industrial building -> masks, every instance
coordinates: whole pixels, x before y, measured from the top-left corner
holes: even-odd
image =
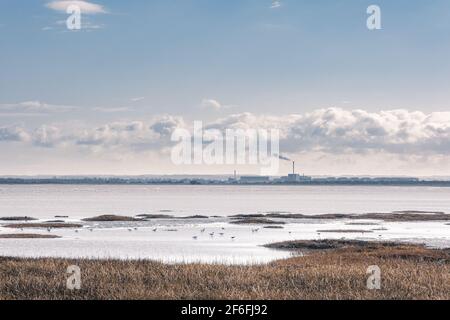
[[[296,173],[295,170],[295,161],[293,161],[292,164],[292,173],[280,178],[280,181],[284,183],[295,183],[308,182],[312,180],[313,179],[309,176],[301,175]]]
[[[234,177],[228,179],[228,183],[250,184],[254,184],[277,183],[284,183],[288,184],[293,183],[298,183],[311,182],[313,177],[297,174],[295,171],[295,160],[292,163],[292,172],[286,176],[281,177],[276,179],[274,179],[268,176],[242,176],[238,179],[235,170]]]
[[[241,176],[239,180],[239,183],[247,184],[262,183],[267,183],[271,182],[271,181],[270,177],[266,176]]]

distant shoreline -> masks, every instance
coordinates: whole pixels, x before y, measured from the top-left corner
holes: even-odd
[[[433,181],[429,180],[409,181],[357,181],[353,180],[343,181],[318,181],[284,182],[232,182],[217,180],[197,179],[163,180],[159,180],[124,178],[90,178],[68,179],[59,178],[41,179],[7,178],[0,178],[0,185],[176,185],[178,186],[183,185],[234,186],[400,186],[409,187],[413,186],[434,187],[450,187],[450,181]]]

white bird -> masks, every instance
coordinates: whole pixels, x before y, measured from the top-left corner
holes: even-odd
[[[214,236],[214,232],[213,232],[209,234],[212,238]]]
[[[231,239],[233,240],[237,237],[234,236],[232,236]]]
[[[220,233],[219,232],[220,236],[224,236],[224,233]]]
[[[196,236],[191,237],[195,240],[197,240],[199,238]]]
[[[206,229],[204,228],[200,231],[203,233],[204,233]]]
[[[130,228],[127,230],[130,232],[133,230]]]
[[[153,232],[156,232],[157,230],[157,228],[155,228],[154,227]]]

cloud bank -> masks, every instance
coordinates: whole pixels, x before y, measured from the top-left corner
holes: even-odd
[[[397,155],[434,156],[450,156],[450,112],[425,113],[416,111],[398,110],[371,112],[358,109],[354,110],[346,110],[338,108],[327,108],[308,113],[282,116],[260,115],[249,113],[233,114],[204,124],[205,129],[280,129],[280,152],[291,154],[315,152],[336,155],[374,153],[385,153]],[[172,133],[178,128],[189,128],[190,124],[181,117],[163,115],[148,121],[115,122],[92,128],[87,127],[68,129],[60,125],[45,125],[30,131],[20,126],[0,127],[0,142],[20,142],[40,147],[55,148],[71,145],[76,147],[127,150],[131,152],[142,150],[164,150],[172,145],[170,138]]]

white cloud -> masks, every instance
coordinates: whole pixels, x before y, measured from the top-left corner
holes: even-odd
[[[201,106],[204,108],[218,110],[222,108],[222,105],[217,100],[211,99],[203,99]]]
[[[100,107],[96,107],[92,109],[93,111],[107,113],[115,113],[132,111],[133,109],[129,107],[125,107],[109,108]]]
[[[54,10],[66,13],[67,8],[72,5],[78,6],[81,10],[81,13],[86,14],[96,14],[105,13],[107,12],[104,6],[97,4],[85,1],[77,0],[72,1],[66,0],[62,0],[64,1],[53,1],[46,4],[47,7]]]
[[[65,112],[71,111],[77,108],[70,106],[58,105],[54,105],[45,103],[38,101],[27,101],[23,102],[10,104],[0,104],[0,114],[5,115],[35,115],[52,113]]]
[[[181,128],[185,126],[184,120],[180,117],[169,116],[167,115],[157,119],[157,120],[152,123],[150,127],[153,131],[157,133],[162,137],[170,138],[171,134],[178,128]]]
[[[129,99],[133,102],[136,102],[141,101],[145,99],[145,97],[137,97]]]
[[[86,148],[93,151],[121,150],[125,153],[130,153],[146,150],[161,150],[172,144],[170,140],[172,132],[179,128],[184,127],[184,123],[182,119],[178,117],[166,116],[161,116],[149,121],[120,121],[109,123],[95,127],[70,127],[63,124],[53,125],[43,125],[34,130],[27,131],[21,127],[0,127],[0,141],[9,142],[16,141],[30,143],[36,147],[55,148],[71,147]]]
[[[88,17],[84,17],[82,21],[81,28],[81,29],[76,31],[92,31],[105,28],[105,25],[96,23],[89,18]],[[50,27],[45,27],[42,29],[43,31],[58,30],[62,30],[66,32],[70,32],[67,29],[66,25],[67,21],[65,20],[58,20],[54,22],[54,27],[48,26]]]
[[[272,3],[270,8],[273,9],[278,8],[282,6],[281,1],[272,0]]]
[[[29,141],[30,137],[28,133],[22,128],[18,126],[9,126],[7,127],[0,127],[0,142],[24,142]]]
[[[208,99],[203,99],[201,105],[202,108],[216,110],[216,111],[224,109],[229,109],[234,107],[230,105],[225,105],[221,103],[217,100],[216,99],[212,99],[206,98]]]
[[[42,147],[53,147],[58,144],[62,144],[65,138],[62,133],[62,130],[56,126],[48,125],[44,125],[34,131],[32,135],[32,141],[34,145]]]

